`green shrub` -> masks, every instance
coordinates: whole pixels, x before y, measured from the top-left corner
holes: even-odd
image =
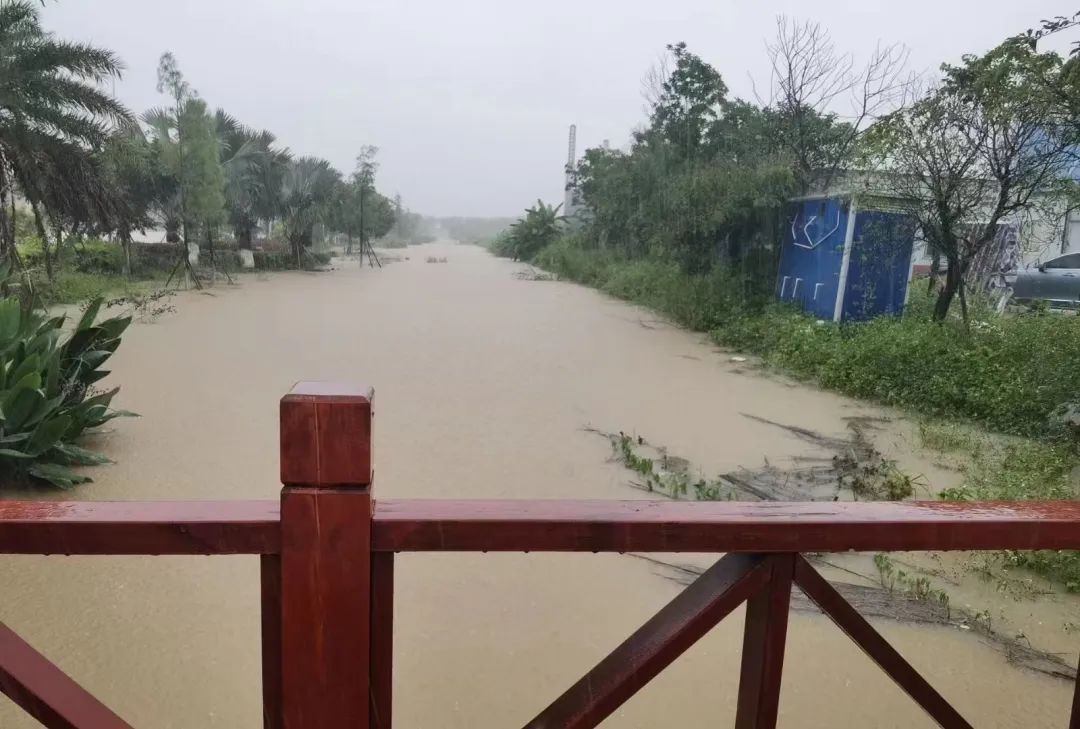
[[[46,279],[43,272],[35,272],[34,279],[37,293],[41,301],[48,305],[74,304],[101,297],[129,296],[142,291],[144,287],[121,276],[110,276],[65,270],[56,273],[51,281]]]
[[[968,332],[957,322],[934,323],[923,317],[883,317],[867,322],[844,324],[821,323],[786,307],[772,305],[754,321],[728,321],[711,332],[716,342],[762,355],[770,364],[850,395],[914,409],[922,413],[973,420],[1000,432],[1034,436],[1049,435],[1054,413],[1080,393],[1080,320],[1076,317],[1012,317],[974,323]]]
[[[290,250],[271,250],[257,250],[253,251],[254,266],[255,270],[268,271],[290,270],[296,268],[296,257]],[[304,267],[310,269],[328,265],[333,257],[333,253],[329,251],[318,251],[307,249],[304,253]]]
[[[110,404],[118,389],[97,393],[92,386],[109,373],[100,369],[116,350],[131,317],[116,317],[94,323],[102,304],[101,298],[91,302],[71,333],[65,335],[62,329],[66,317],[48,317],[36,311],[29,312],[21,308],[18,298],[8,297],[0,301],[0,470],[7,479],[29,478],[65,488],[91,480],[70,470],[68,466],[100,464],[108,460],[103,456],[80,447],[75,443],[85,431],[101,426],[113,418],[131,414],[110,409]]]
[[[542,268],[556,273],[564,278],[598,288],[604,288],[611,266],[611,259],[599,252],[583,250],[571,236],[564,236],[551,245],[541,250],[534,259],[535,264]],[[489,247],[493,253],[508,258],[511,254],[508,234],[502,233]]]
[[[331,251],[318,251],[310,249],[306,251],[306,264],[309,266],[319,267],[328,265],[332,262],[333,254]]]
[[[104,275],[121,276],[124,272],[124,256],[122,246],[118,243],[114,243],[98,240],[90,240],[80,245],[65,249],[66,263],[70,262],[71,266],[78,272]]]
[[[942,452],[958,452],[962,456],[964,479],[961,485],[942,491],[939,496],[946,500],[1008,501],[1015,500],[1070,500],[1078,498],[1073,474],[1080,463],[1080,455],[1073,444],[975,435],[953,425],[924,425],[919,428],[923,446]],[[1080,552],[1073,550],[1051,550],[1029,551],[1007,550],[1001,554],[1006,564],[1023,567],[1062,583],[1069,591],[1080,592]]]

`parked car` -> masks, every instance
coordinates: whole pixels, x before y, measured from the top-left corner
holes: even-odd
[[[1006,276],[1006,281],[1012,286],[1012,299],[1020,301],[1031,301],[1042,300],[1056,306],[1076,307],[1080,301],[1080,252],[1063,255],[1043,263],[1019,269],[1015,274]]]

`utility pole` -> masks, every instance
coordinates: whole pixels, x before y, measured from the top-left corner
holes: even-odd
[[[401,232],[402,210],[402,203],[401,196],[398,192],[395,196],[395,219],[394,223],[395,233],[395,238],[400,241],[402,239]]]
[[[569,128],[568,143],[568,155],[565,170],[565,181],[564,200],[562,214],[569,217],[573,213],[572,208],[574,203],[573,190],[574,174],[576,163],[576,124],[571,124]]]

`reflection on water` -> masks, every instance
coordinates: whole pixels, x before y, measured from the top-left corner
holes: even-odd
[[[807,444],[739,415],[743,412],[827,432],[843,432],[843,418],[861,410],[842,398],[743,373],[695,335],[658,325],[652,315],[570,284],[516,280],[514,264],[494,260],[476,248],[438,244],[406,252],[410,259],[374,271],[347,265],[335,273],[280,275],[268,281],[247,279],[239,289],[181,297],[176,315],[132,329],[115,360],[114,380],[123,387],[118,404],[144,416],[121,424],[100,443],[118,464],[94,470],[96,482],[76,493],[86,499],[194,499],[275,498],[277,487],[277,399],[298,379],[358,380],[376,386],[377,494],[385,497],[634,498],[604,441],[581,432],[584,425],[646,433],[712,474],[809,453]],[[397,580],[395,714],[400,727],[504,727],[523,724],[673,596],[678,588],[640,560],[612,555],[495,555],[419,554],[399,556]],[[258,570],[256,558],[9,558],[0,559],[0,617],[138,727],[260,727]],[[792,616],[780,722],[789,727],[917,727],[933,725],[837,629],[817,615]],[[1070,695],[1068,684],[1010,668],[994,649],[959,631],[884,623],[879,628],[977,727],[1063,726]],[[604,725],[622,727],[723,727],[734,716],[742,611],[731,616]],[[0,727],[33,726],[9,705],[0,703]],[[428,255],[447,258],[446,265],[424,265]]]

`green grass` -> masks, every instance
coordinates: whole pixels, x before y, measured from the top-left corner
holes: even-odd
[[[964,480],[960,486],[943,491],[940,495],[942,499],[967,501],[1028,500],[1070,500],[1078,498],[1074,474],[1080,465],[1080,455],[1073,444],[994,436],[974,432],[969,428],[947,423],[924,423],[919,426],[922,445],[932,450],[957,456],[964,473]],[[1002,555],[1006,564],[1023,567],[1061,583],[1071,592],[1080,592],[1080,552],[1067,550],[1020,551],[1007,550]]]
[[[134,296],[146,293],[154,284],[153,280],[131,281],[122,276],[71,271],[60,271],[51,282],[43,276],[35,276],[35,283],[39,297],[45,305],[58,305],[79,303],[98,297],[109,299]],[[163,278],[157,283],[164,283]]]

